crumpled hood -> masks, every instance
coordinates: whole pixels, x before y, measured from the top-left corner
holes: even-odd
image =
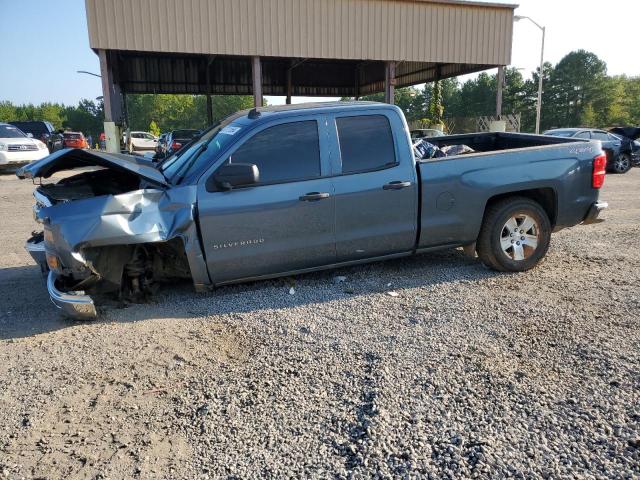
[[[616,127],[609,130],[609,132],[615,134],[623,136],[632,140],[636,140],[636,139],[640,138],[640,127]]]
[[[17,170],[16,175],[20,178],[36,178],[40,177],[47,178],[57,172],[82,167],[89,167],[96,166],[134,173],[140,177],[157,184],[167,186],[168,183],[160,171],[153,167],[148,160],[138,159],[130,155],[106,153],[106,152],[75,149],[62,149],[40,160],[31,163]]]

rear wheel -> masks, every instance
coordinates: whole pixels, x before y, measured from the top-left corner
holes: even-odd
[[[622,153],[615,158],[612,167],[613,172],[620,174],[626,173],[631,167],[631,156],[627,153]]]
[[[547,214],[537,202],[523,197],[511,197],[488,206],[477,243],[478,256],[484,264],[496,270],[515,272],[528,270],[536,266],[545,255],[549,247],[551,227]]]

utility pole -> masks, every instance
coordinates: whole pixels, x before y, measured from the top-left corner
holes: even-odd
[[[524,19],[528,20],[541,30],[542,34],[540,61],[539,73],[538,92],[536,110],[536,128],[535,133],[539,135],[540,131],[541,108],[542,102],[543,76],[544,60],[544,53],[545,39],[546,27],[542,26],[529,17],[525,16],[519,16],[518,15],[514,16],[514,21],[519,21]]]

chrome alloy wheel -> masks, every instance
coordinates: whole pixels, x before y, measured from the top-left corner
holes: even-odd
[[[537,247],[540,233],[540,229],[537,223],[531,216],[524,214],[516,214],[509,218],[502,229],[500,241],[501,248],[507,257],[513,260],[518,261],[527,259],[533,254]]]
[[[620,155],[615,159],[614,164],[614,168],[616,172],[625,172],[629,169],[630,165],[630,161],[628,157],[625,155]]]

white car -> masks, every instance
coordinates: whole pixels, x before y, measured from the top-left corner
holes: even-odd
[[[49,155],[48,147],[39,140],[31,138],[16,127],[6,123],[0,123],[0,168],[28,163],[37,160],[41,159]]]
[[[127,141],[126,133],[123,138],[126,149],[131,153],[135,151],[155,150],[158,143],[158,138],[151,134],[147,132],[137,131],[130,131],[131,141],[129,144]]]

